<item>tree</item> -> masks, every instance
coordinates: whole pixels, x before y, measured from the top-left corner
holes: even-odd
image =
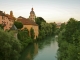
[[[59,47],[58,52],[58,60],[80,60],[80,22],[74,19],[75,18],[70,18],[66,25],[62,25],[61,30],[58,36],[58,43]]]
[[[20,40],[18,40],[15,38],[13,33],[11,32],[7,32],[6,30],[6,32],[0,29],[0,60],[18,60],[20,51],[21,51],[21,45],[19,41]],[[3,40],[3,38],[4,38],[4,39]]]
[[[3,30],[4,27],[4,25],[3,27],[1,23],[0,25],[0,29],[1,27]]]
[[[18,29],[19,29],[23,28],[23,24],[21,22],[15,21],[14,24],[17,28]]]
[[[56,34],[57,27],[56,29],[57,24],[54,22],[55,23],[50,23],[52,26],[52,35]]]
[[[35,22],[39,25],[39,29],[41,29],[41,23],[43,22],[47,23],[46,22],[42,17],[37,17],[35,20]]]
[[[35,37],[34,29],[32,27],[30,30],[30,36],[33,40]]]
[[[27,47],[28,44],[33,42],[29,35],[29,32],[27,28],[22,29],[24,30],[19,30],[17,35],[19,40],[20,40],[21,45],[22,49],[22,50],[26,47]]]

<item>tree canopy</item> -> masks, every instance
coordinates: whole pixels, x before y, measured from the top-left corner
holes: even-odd
[[[20,40],[17,40],[14,36],[12,32],[10,32],[4,31],[0,29],[0,60],[18,60],[20,51],[21,51],[21,45],[19,41]]]
[[[30,30],[30,36],[33,40],[35,37],[34,29],[32,27]]]
[[[70,18],[66,25],[65,24],[65,28],[62,24],[61,28],[63,29],[60,29],[60,32],[58,38],[58,43],[59,47],[58,52],[58,60],[80,60],[80,22],[77,20],[73,18]]]
[[[39,29],[41,29],[41,23],[43,22],[47,23],[46,22],[42,17],[37,17],[35,20],[35,22],[39,25]]]
[[[15,21],[14,24],[17,28],[18,29],[19,29],[23,28],[23,24],[21,22]]]

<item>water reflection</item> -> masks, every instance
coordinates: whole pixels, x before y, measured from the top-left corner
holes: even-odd
[[[46,40],[41,40],[40,42],[34,43],[28,46],[21,55],[20,59],[18,60],[58,60],[55,58],[58,47],[57,43],[54,38],[55,37],[50,37],[48,38],[44,39]]]

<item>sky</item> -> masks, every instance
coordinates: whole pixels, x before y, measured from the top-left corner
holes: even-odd
[[[71,18],[75,18],[75,19],[80,21],[80,0],[0,0],[0,9],[1,11],[5,11],[5,13],[9,14],[11,10],[12,10],[15,17],[22,16],[26,18],[28,18],[30,14],[31,9],[33,6],[34,10],[34,11],[37,17],[42,17],[43,18],[48,22],[66,22]]]

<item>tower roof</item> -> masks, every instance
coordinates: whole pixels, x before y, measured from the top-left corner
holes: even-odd
[[[30,14],[35,14],[34,10],[33,12],[33,8],[32,6]]]

